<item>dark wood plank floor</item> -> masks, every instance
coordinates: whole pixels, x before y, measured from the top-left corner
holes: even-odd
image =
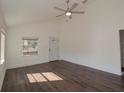
[[[20,68],[13,69],[7,70],[4,81],[2,89],[3,92],[40,92],[38,91],[45,92],[57,92],[80,92],[78,91],[84,92],[86,91],[91,92],[96,91],[94,92],[106,91],[104,92],[115,91],[124,91],[124,79],[123,77],[101,71],[86,67],[63,61],[58,61],[54,62],[46,63],[43,64],[32,66]],[[41,82],[30,82],[27,76],[27,74],[36,73],[44,73],[47,72],[52,72],[64,80],[53,81]]]

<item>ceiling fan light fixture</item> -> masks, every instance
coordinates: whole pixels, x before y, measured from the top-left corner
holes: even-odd
[[[77,7],[78,7],[79,4],[78,3],[73,3],[70,7],[70,4],[69,4],[71,0],[67,0],[66,4],[67,4],[67,8],[66,9],[63,9],[58,7],[54,7],[56,9],[65,13],[62,13],[63,14],[57,15],[56,17],[60,17],[63,16],[63,15],[69,17],[70,19],[72,19],[72,14],[84,14],[84,11],[75,11],[74,9]],[[88,0],[84,0],[81,2],[85,4]],[[74,10],[74,11],[73,10]]]
[[[67,12],[66,15],[67,16],[71,16],[73,14],[71,12]]]

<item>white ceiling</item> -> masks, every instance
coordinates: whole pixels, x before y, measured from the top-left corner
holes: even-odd
[[[0,2],[2,6],[3,11],[5,18],[5,20],[8,26],[11,26],[20,24],[24,24],[40,21],[52,20],[56,19],[56,15],[61,14],[61,12],[57,10],[56,11],[53,7],[57,6],[60,7],[64,8],[66,7],[65,5],[65,1],[67,0],[1,0],[1,2]],[[72,5],[73,2],[77,2],[79,3],[82,1],[80,0],[70,0]]]

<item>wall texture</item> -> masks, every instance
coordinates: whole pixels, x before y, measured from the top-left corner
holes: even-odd
[[[41,22],[43,23],[39,23],[24,25],[18,26],[10,28],[9,28],[8,32],[7,41],[7,56],[8,68],[13,68],[25,66],[36,64],[44,63],[45,62],[49,62],[49,44],[48,46],[49,42],[49,36],[56,36],[54,37],[58,36],[58,34],[57,23],[53,22]],[[38,48],[39,54],[35,56],[23,56],[22,53],[22,44],[23,46],[22,38],[25,37],[34,37],[39,38],[38,45],[39,43],[38,47],[39,46]]]
[[[101,70],[120,75],[121,73],[121,68],[120,53],[119,34],[119,30],[124,28],[124,10],[123,12],[124,6],[124,0],[90,0],[93,2],[90,2],[84,10],[87,12],[83,15],[74,15],[72,20],[68,21],[70,22],[65,22],[61,23],[60,42],[61,59],[62,59],[73,62],[79,64],[84,65],[95,68]]]

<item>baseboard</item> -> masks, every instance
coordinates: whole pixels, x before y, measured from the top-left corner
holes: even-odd
[[[14,68],[10,68],[12,69],[23,68],[33,66],[47,63],[54,62],[59,62],[57,61],[62,62],[66,62],[74,64],[83,66],[97,71],[101,71],[101,72],[110,74],[120,76],[123,74],[120,75],[113,73],[105,71],[95,68],[88,66],[80,64],[73,62],[65,60],[53,60],[55,61],[46,62],[33,65],[25,66]],[[8,68],[8,70],[9,70],[9,69]]]
[[[118,76],[121,76],[123,74],[117,74],[109,72],[102,70],[98,69],[88,66],[80,64],[73,62],[65,60],[58,60],[62,62],[62,61],[74,64],[83,66],[91,69],[105,73]]]
[[[49,61],[52,62],[57,62],[62,60],[55,60],[53,61]]]
[[[12,69],[20,68],[27,67],[28,67],[41,64],[48,63],[48,61],[44,62],[40,63],[41,62],[34,64],[35,63],[32,64],[22,65],[14,66],[10,66],[12,67],[7,66],[7,70]]]

